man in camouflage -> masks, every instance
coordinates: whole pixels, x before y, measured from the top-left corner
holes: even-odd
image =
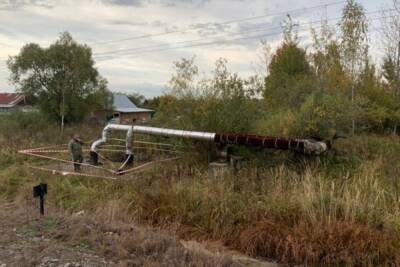
[[[78,134],[74,134],[68,145],[68,147],[72,157],[72,161],[74,162],[74,171],[76,172],[80,172],[80,163],[84,162],[83,161],[83,156],[82,147],[83,143],[79,135]]]

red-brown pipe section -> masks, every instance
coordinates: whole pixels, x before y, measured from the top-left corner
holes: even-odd
[[[286,150],[290,149],[291,150],[295,150],[304,153],[305,144],[305,140],[297,139],[288,139],[272,137],[268,136],[250,135],[241,134],[223,133],[216,133],[214,140],[216,143],[229,144],[241,145],[255,147],[259,147],[279,149]]]

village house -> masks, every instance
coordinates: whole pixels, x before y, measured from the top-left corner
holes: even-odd
[[[113,122],[121,124],[131,124],[135,120],[140,123],[141,122],[148,122],[152,117],[155,112],[154,110],[142,108],[137,107],[126,95],[118,93],[113,93],[113,111],[114,109],[113,118]]]
[[[0,113],[7,113],[13,111],[17,111],[17,110],[25,112],[31,111],[33,110],[31,105],[28,105],[24,94],[18,93],[0,93]]]

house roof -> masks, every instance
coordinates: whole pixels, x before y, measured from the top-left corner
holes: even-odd
[[[128,113],[143,112],[154,112],[154,110],[142,108],[137,107],[126,95],[117,93],[114,93],[113,96],[113,102],[114,110],[120,112]]]
[[[17,93],[0,93],[0,107],[10,108],[24,101],[25,101],[25,97],[23,94]]]

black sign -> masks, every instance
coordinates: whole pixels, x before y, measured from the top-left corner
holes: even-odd
[[[47,194],[47,184],[42,183],[38,185],[33,187],[33,197],[38,197],[43,196]]]
[[[33,197],[35,198],[39,197],[40,199],[40,214],[43,215],[44,215],[44,197],[47,193],[47,184],[42,183],[38,185],[33,187]]]

